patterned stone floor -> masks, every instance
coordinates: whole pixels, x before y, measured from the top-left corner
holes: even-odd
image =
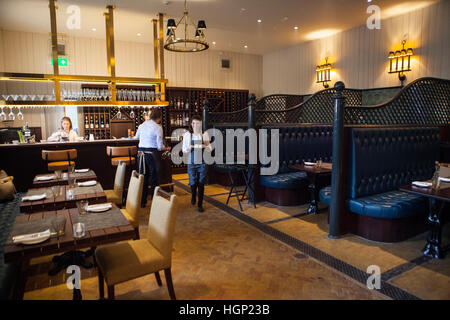
[[[190,204],[190,194],[180,185],[174,189],[182,203],[177,220],[173,257],[173,276],[177,299],[391,299],[392,295],[370,290],[349,272],[340,272],[332,266],[310,256],[251,225],[245,223],[214,205],[214,200],[225,203],[228,189],[217,185],[206,186],[205,193],[210,200],[204,204],[205,212],[200,214]],[[369,265],[379,265],[386,284],[421,299],[450,299],[450,256],[442,260],[424,260],[420,252],[425,242],[426,234],[422,234],[401,243],[389,244],[374,242],[349,234],[338,240],[327,239],[328,227],[325,213],[313,216],[304,215],[308,205],[293,207],[278,207],[266,202],[258,203],[256,209],[244,203],[244,214],[254,219],[258,224],[267,226],[299,240],[332,257],[338,264],[342,262],[365,272]],[[72,299],[72,292],[65,286],[66,276],[63,272],[53,277],[46,276],[51,264],[51,256],[32,260],[31,275],[27,282],[24,299]],[[169,299],[164,279],[162,288],[158,287],[153,274],[116,286],[116,299]],[[82,291],[84,299],[98,299],[98,287],[95,269],[82,269]],[[140,233],[145,236],[148,213],[141,216]],[[443,236],[445,244],[450,241],[450,229],[447,224]],[[186,175],[175,175],[175,179],[183,185],[187,185]],[[227,208],[239,210],[236,199],[232,199]]]
[[[208,203],[205,204],[205,213],[199,213],[190,204],[190,194],[177,187],[175,191],[180,198],[183,210],[178,213],[173,256],[173,282],[178,299],[357,299],[387,299],[376,291],[371,290],[309,257],[238,220]],[[53,277],[48,277],[47,272],[51,266],[51,257],[43,257],[32,261],[31,275],[28,279],[24,299],[72,299],[72,292],[65,286],[66,276],[63,272]],[[168,293],[162,273],[163,287],[158,287],[153,274],[116,286],[116,299],[168,299]],[[95,269],[82,269],[82,293],[84,299],[98,299],[98,287]],[[145,234],[148,215],[141,217],[140,235]]]

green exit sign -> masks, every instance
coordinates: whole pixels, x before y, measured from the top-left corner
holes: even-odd
[[[62,57],[58,57],[58,66],[66,66],[68,65],[68,61],[67,58]],[[53,65],[53,58],[51,58],[51,65]]]

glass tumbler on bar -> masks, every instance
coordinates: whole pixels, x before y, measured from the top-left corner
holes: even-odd
[[[85,227],[84,223],[77,223],[73,225],[73,233],[75,238],[80,238],[85,236]]]
[[[80,215],[86,215],[87,211],[88,201],[86,200],[81,200],[77,202],[77,205],[79,212]]]

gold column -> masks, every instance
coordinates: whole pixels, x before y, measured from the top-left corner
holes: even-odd
[[[154,55],[154,62],[155,78],[159,78],[159,61],[158,42],[158,30],[157,26],[158,20],[156,19],[152,19],[153,27],[153,35]],[[155,94],[159,92],[159,86],[155,84]]]
[[[164,24],[163,20],[164,14],[160,13],[158,14],[159,18],[159,44],[160,54],[159,58],[160,62],[160,78],[163,79],[165,78],[164,63],[164,32],[163,30]],[[161,101],[165,101],[165,84],[161,82]]]
[[[114,78],[116,77],[115,66],[115,57],[114,34],[114,22],[113,11],[116,6],[109,5],[107,8],[109,12],[105,14],[106,20],[106,37],[108,64],[108,70],[109,74],[113,79],[109,85],[111,91],[112,97],[111,99],[113,103],[116,103],[116,81]]]
[[[58,50],[57,43],[57,30],[56,15],[56,11],[57,7],[55,5],[56,0],[49,0],[50,17],[51,23],[51,34],[52,48],[53,70],[55,77],[59,76],[58,55],[57,48]],[[54,79],[54,83],[55,97],[56,103],[61,103],[60,96],[60,83],[59,79]]]

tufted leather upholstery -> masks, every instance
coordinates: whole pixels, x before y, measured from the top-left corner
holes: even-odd
[[[319,192],[319,198],[321,202],[326,204],[329,205],[330,205],[331,201],[331,186],[326,186],[328,187],[322,188]]]
[[[270,156],[270,144],[271,130],[275,129],[279,129],[279,169],[278,174],[271,176],[260,176],[260,184],[267,187],[283,189],[298,188],[308,185],[307,175],[303,172],[293,172],[287,167],[297,164],[301,164],[305,161],[314,162],[319,159],[325,162],[331,162],[332,142],[332,127],[327,125],[322,126],[312,125],[269,125],[260,127],[268,130],[268,137],[267,146],[263,146],[268,150]]]
[[[293,172],[282,173],[271,176],[260,176],[260,184],[266,187],[280,189],[293,189],[300,188],[304,187],[308,185],[308,181],[306,173],[301,171]]]
[[[321,126],[313,125],[272,125],[268,126],[262,126],[261,129],[268,129],[268,144],[270,141],[270,130],[275,129],[279,129],[279,142],[280,148],[279,152],[280,168],[280,172],[289,172],[288,166],[298,164],[302,164],[304,161],[313,162],[320,159],[325,162],[331,162],[332,144],[332,126],[326,125]],[[270,143],[268,149],[270,155]]]
[[[437,128],[352,128],[350,134],[349,198],[353,199],[395,190],[400,186],[408,184],[415,180],[426,180],[432,177],[434,170],[434,161],[439,160],[439,132]]]
[[[427,202],[426,198],[400,191],[395,190],[392,191],[354,199],[347,200],[347,205],[352,212],[362,215],[378,218],[391,218],[389,219],[405,218],[426,212],[427,208]]]

